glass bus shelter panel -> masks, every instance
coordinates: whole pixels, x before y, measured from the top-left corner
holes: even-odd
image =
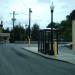
[[[43,34],[40,30],[39,35],[40,33],[39,38],[38,44],[39,46],[38,50],[42,52],[43,52]]]
[[[51,37],[50,31],[43,30],[45,31],[40,31],[39,42],[39,51],[43,52],[44,53],[48,53],[51,49],[51,42],[50,35]]]
[[[49,30],[40,30],[39,34],[38,47],[38,51],[39,51],[46,54],[46,53],[50,53],[51,51],[51,31]],[[57,36],[57,32],[55,31],[53,31],[53,41],[58,38]]]
[[[45,49],[47,53],[49,53],[51,49],[51,35],[50,31],[46,31],[46,37],[45,35],[46,39],[45,44]]]

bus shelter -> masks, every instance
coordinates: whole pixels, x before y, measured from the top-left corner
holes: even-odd
[[[51,28],[45,28],[47,29],[43,29],[39,31],[39,35],[38,44],[38,51],[43,53],[46,54],[54,55],[56,50],[57,54],[58,54],[58,32],[54,27],[53,30],[53,48],[54,54],[52,54],[51,43]]]

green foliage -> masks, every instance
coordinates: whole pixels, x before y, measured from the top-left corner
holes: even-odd
[[[64,39],[64,41],[72,41],[72,20],[75,20],[75,10],[73,10],[70,14],[66,16],[66,20],[61,21],[61,23],[60,24],[54,23],[53,22],[53,27],[58,29],[59,30],[58,34],[59,36],[59,40],[62,39]],[[47,28],[51,27],[51,23],[49,24],[48,25],[47,27],[49,27]],[[57,26],[54,25],[58,24],[57,25]]]
[[[75,20],[75,10],[74,10],[69,14],[71,15],[67,15],[67,20],[71,21],[74,20]]]
[[[75,10],[74,10],[70,13],[71,14],[66,16],[66,20],[65,20],[60,23],[61,29],[60,28],[61,35],[60,35],[64,40],[65,41],[72,41],[72,20],[74,20],[75,18]]]
[[[47,27],[47,28],[51,28],[51,23],[49,23]],[[52,25],[54,29],[56,23],[53,22],[53,25]]]
[[[12,40],[13,40],[13,31],[14,33],[14,40],[17,41],[28,41],[29,33],[29,28],[28,26],[25,30],[21,25],[17,25],[14,27],[14,31],[13,28],[10,33],[11,38],[9,39]],[[36,24],[34,24],[32,28],[32,31],[30,28],[31,34],[31,40],[36,41],[38,40],[38,37],[37,37],[39,33],[39,26]]]
[[[73,10],[70,14],[66,16],[66,20],[61,21],[60,25],[59,23],[57,23],[53,22],[53,28],[59,29],[58,30],[59,40],[62,39],[64,39],[66,41],[71,41],[72,39],[72,20],[74,20],[75,18],[75,10]],[[6,33],[10,33],[11,41],[13,38],[13,33],[14,31],[14,39],[17,41],[21,41],[28,40],[29,32],[29,28],[27,27],[25,30],[20,24],[16,26],[15,26],[13,31],[13,29],[10,31],[9,32],[9,28],[5,29],[3,29],[3,32]],[[39,36],[38,37],[39,33],[39,29],[40,29],[38,25],[39,24],[34,24],[32,28],[32,30],[30,30],[31,32],[31,40],[36,41],[38,40]],[[51,26],[51,23],[49,23],[47,27],[48,28],[52,27]]]
[[[18,25],[14,27],[14,30],[11,30],[11,34],[10,32],[11,36],[11,39],[13,39],[13,31],[14,33],[14,40],[18,41],[22,41],[25,40],[25,30],[22,26]]]
[[[64,40],[68,41],[72,41],[72,20],[75,20],[75,10],[74,10],[70,13],[71,14],[66,16],[66,20],[61,22],[60,26],[61,25],[63,27],[62,31],[64,32],[61,32],[61,38],[62,36]]]
[[[33,41],[37,41],[39,37],[39,29],[40,29],[38,25],[39,24],[34,24],[32,28],[31,38]]]
[[[3,33],[10,33],[9,27],[5,28],[7,29],[3,29]]]

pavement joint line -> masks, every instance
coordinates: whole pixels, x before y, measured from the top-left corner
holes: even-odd
[[[59,61],[71,64],[75,65],[74,63],[64,60],[52,57],[49,57],[42,53],[41,52],[37,52],[37,53],[33,51],[27,50],[29,49],[21,48],[27,51],[41,56],[47,59],[50,59]]]

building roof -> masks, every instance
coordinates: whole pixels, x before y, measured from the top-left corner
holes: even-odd
[[[0,37],[10,37],[10,33],[0,33]]]
[[[51,30],[51,28],[43,28],[45,29],[40,29],[43,30]],[[54,28],[53,28],[53,30],[58,30]]]

